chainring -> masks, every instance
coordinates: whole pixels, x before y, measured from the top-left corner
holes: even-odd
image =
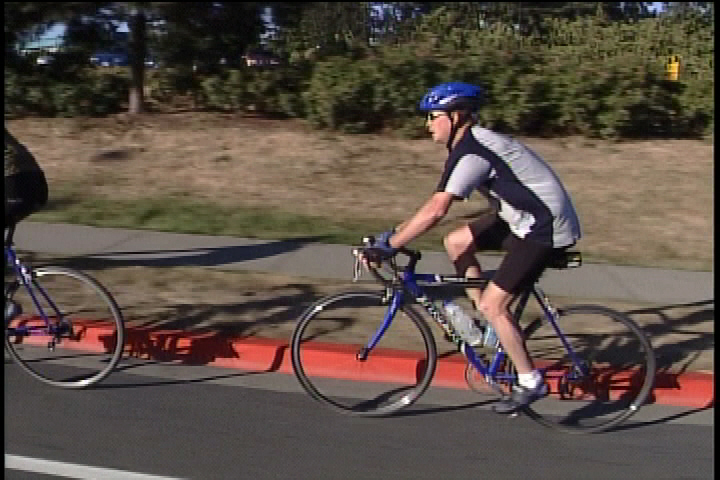
[[[470,363],[467,363],[465,370],[465,379],[467,384],[471,390],[477,393],[485,395],[494,395],[499,397],[503,397],[510,394],[511,386],[509,382],[495,382],[489,383],[485,377]],[[508,369],[508,362],[506,361],[504,365],[501,366],[500,371],[504,371]]]

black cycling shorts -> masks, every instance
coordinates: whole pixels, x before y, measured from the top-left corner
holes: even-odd
[[[38,210],[47,203],[48,197],[48,186],[43,172],[39,171],[33,171],[31,172],[23,172],[5,177],[5,226],[8,227],[17,224],[19,221]]]
[[[556,248],[518,237],[510,231],[508,224],[495,213],[491,213],[480,217],[469,225],[478,251],[489,250],[501,250],[507,252],[491,281],[507,293],[518,294],[522,289],[531,285],[539,279],[552,255],[565,250],[570,247]]]

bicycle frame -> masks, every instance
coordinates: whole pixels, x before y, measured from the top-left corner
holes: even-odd
[[[409,263],[402,272],[398,272],[399,285],[387,286],[387,292],[390,297],[389,306],[382,323],[360,355],[361,360],[375,347],[391,324],[399,308],[404,303],[406,291],[414,298],[444,330],[473,367],[481,374],[489,385],[497,390],[497,382],[514,382],[518,379],[515,374],[499,371],[507,356],[500,344],[488,365],[475,353],[474,349],[459,336],[443,314],[436,306],[433,299],[428,296],[419,283],[430,286],[449,285],[484,288],[487,284],[493,271],[483,272],[483,277],[478,279],[436,274],[419,274],[414,271],[418,258],[412,257]],[[575,368],[570,375],[574,377],[578,373],[585,376],[588,372],[588,366],[581,363],[557,324],[558,314],[544,293],[536,284],[517,295],[511,304],[517,302],[513,314],[514,321],[518,322],[532,294],[542,309],[546,319],[551,325],[567,351]],[[540,326],[542,319],[536,319],[522,331],[527,335]],[[539,368],[542,373],[547,369]]]
[[[58,318],[62,317],[61,313],[46,291],[38,284],[33,282],[32,278],[33,274],[31,268],[20,261],[17,255],[11,246],[5,246],[5,258],[7,266],[11,266],[14,272],[16,281],[8,284],[5,291],[6,303],[21,285],[28,291],[36,310],[45,323],[45,327],[37,326],[32,326],[14,327],[11,332],[17,334],[24,336],[29,335],[41,335],[49,333],[55,336],[61,335],[64,323],[60,325],[52,325],[48,317],[39,302],[32,286],[34,284],[44,299],[56,314]],[[6,324],[6,329],[9,328]]]

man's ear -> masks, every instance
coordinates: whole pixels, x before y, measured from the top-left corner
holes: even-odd
[[[469,113],[461,110],[456,110],[451,112],[450,113],[450,117],[452,120],[454,125],[458,125],[465,119],[467,119],[468,114]]]

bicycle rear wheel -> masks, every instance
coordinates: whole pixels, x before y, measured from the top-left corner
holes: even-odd
[[[8,298],[20,309],[14,316],[6,319],[6,334],[5,345],[12,359],[29,374],[43,382],[57,387],[70,388],[84,388],[100,381],[109,375],[121,359],[124,342],[124,326],[120,309],[108,291],[93,278],[82,272],[62,267],[47,266],[33,269],[29,291],[15,279]],[[47,325],[40,311],[49,319]],[[40,306],[39,311],[33,300],[33,296]]]
[[[316,400],[344,413],[365,416],[387,415],[412,404],[422,395],[432,380],[437,359],[435,342],[429,327],[419,314],[407,306],[402,306],[375,348],[362,360],[362,352],[382,323],[389,306],[380,292],[356,292],[341,293],[323,298],[307,309],[301,317],[293,333],[291,345],[294,372],[303,388]]]
[[[619,312],[601,306],[580,305],[558,309],[558,326],[575,355],[575,361],[569,356],[569,351],[548,321],[537,319],[526,329],[527,348],[537,367],[542,369],[550,386],[550,396],[532,403],[526,410],[530,417],[544,425],[572,433],[590,433],[606,430],[626,420],[642,406],[650,393],[654,381],[655,369],[655,357],[650,343],[646,336],[630,318]]]

